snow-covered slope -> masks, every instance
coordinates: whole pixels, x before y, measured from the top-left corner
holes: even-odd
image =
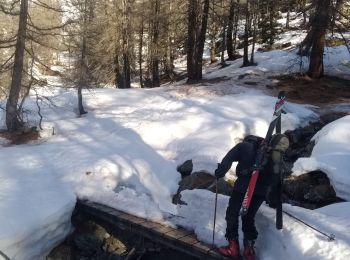
[[[139,89],[122,90],[112,89],[100,89],[84,93],[85,106],[89,113],[81,117],[75,116],[76,99],[75,92],[59,88],[40,92],[56,105],[42,104],[43,124],[42,139],[29,144],[0,148],[0,250],[15,260],[44,259],[46,252],[71,231],[69,220],[76,198],[84,198],[100,202],[136,215],[158,221],[170,221],[167,213],[184,215],[188,227],[195,230],[200,239],[207,241],[211,228],[212,204],[209,200],[203,203],[203,214],[187,212],[171,204],[171,195],[175,193],[180,176],[176,171],[176,165],[188,159],[194,159],[194,170],[213,171],[226,152],[246,134],[264,135],[272,114],[275,98],[239,84],[237,77],[245,73],[254,77],[258,73],[263,78],[274,70],[286,70],[289,52],[278,51],[255,55],[261,66],[239,69],[241,61],[233,62],[231,66],[221,70],[208,69],[206,79],[226,76],[228,80],[191,86],[177,84],[172,86],[149,90]],[[290,209],[300,214],[314,217],[307,219],[318,225],[317,219],[323,219],[322,225],[342,239],[334,243],[334,249],[320,242],[319,237],[307,232],[307,246],[300,246],[303,228],[294,226],[290,221],[283,232],[273,231],[273,214],[270,209],[262,208],[258,222],[263,237],[258,243],[260,255],[267,259],[295,259],[295,255],[302,259],[347,259],[350,243],[345,231],[332,224],[338,216],[326,218],[324,212],[315,213],[310,211]],[[283,116],[283,130],[299,127],[316,117],[307,105],[287,104],[288,115]],[[343,176],[338,170],[347,167],[348,139],[327,139],[325,146],[342,148],[341,153],[334,152],[328,161],[322,159],[330,168],[335,166],[332,162],[333,158],[342,167],[332,170],[331,176]],[[350,184],[349,179],[333,178],[333,182],[344,195]],[[35,99],[33,95],[24,106],[34,112],[28,116],[31,121],[37,121]],[[189,199],[188,209],[196,207],[197,203],[211,196],[207,194],[198,194],[198,199]],[[221,226],[218,230],[217,243],[223,244],[224,222],[221,218]],[[228,198],[220,196],[220,215],[222,219]],[[315,149],[315,156],[324,156],[323,145]],[[273,250],[273,242],[268,241],[276,241],[280,251]],[[322,144],[322,136],[328,136],[320,132],[318,144]],[[3,124],[5,115],[1,109],[0,118]],[[348,127],[348,118],[345,122],[341,121],[342,127]],[[346,136],[344,131],[338,135]],[[338,141],[345,144],[338,146]],[[191,222],[196,217],[197,223]],[[344,208],[350,207],[345,203]]]

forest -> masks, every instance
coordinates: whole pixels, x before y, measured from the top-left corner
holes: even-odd
[[[349,28],[350,2],[343,0],[189,0],[107,0],[102,1],[82,0],[12,0],[0,0],[0,22],[1,26],[0,45],[0,78],[1,98],[8,100],[2,108],[6,111],[6,128],[11,132],[21,129],[25,125],[23,104],[30,91],[47,85],[44,75],[57,75],[69,86],[77,89],[79,113],[86,114],[82,101],[82,88],[96,88],[111,85],[121,89],[131,88],[131,82],[137,82],[140,88],[151,88],[158,87],[165,82],[173,82],[186,76],[188,84],[197,82],[202,79],[203,65],[219,61],[224,67],[226,60],[242,59],[242,66],[252,66],[256,64],[254,57],[258,43],[264,51],[281,48],[275,44],[279,34],[284,31],[303,30],[307,32],[303,41],[297,46],[299,55],[309,57],[310,61],[308,71],[300,71],[312,78],[319,78],[324,75],[323,60],[324,49],[328,46],[346,45],[349,50],[349,39],[344,36]],[[177,60],[186,61],[186,70],[179,71],[176,67]],[[278,23],[281,13],[287,14],[284,24]],[[297,17],[301,17],[301,24],[296,25],[289,22]],[[209,53],[208,58],[202,58],[205,51]],[[242,49],[241,55],[237,50]]]
[[[242,253],[245,260],[265,259],[308,260],[350,259],[350,159],[350,1],[346,0],[0,0],[0,258],[15,260],[132,259],[224,259],[223,255],[236,259]]]

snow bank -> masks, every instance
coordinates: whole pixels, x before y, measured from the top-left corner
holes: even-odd
[[[304,173],[316,170],[320,170],[326,173],[330,180],[330,181],[336,192],[337,196],[350,201],[350,188],[349,190],[350,176],[349,172],[350,166],[350,131],[349,133],[350,125],[350,116],[346,116],[325,126],[312,138],[316,143],[315,147],[314,147],[310,158],[299,158],[294,165],[293,170],[293,175],[300,175]]]
[[[71,214],[76,202],[76,198],[71,189],[60,180],[50,167],[43,169],[43,159],[47,159],[37,146],[28,146],[19,150],[17,147],[10,147],[2,150],[0,154],[0,213],[0,250],[7,254],[12,259],[39,259],[67,236],[71,230]]]
[[[263,205],[259,210],[256,216],[256,224],[259,232],[259,236],[256,242],[257,253],[258,259],[280,259],[291,260],[298,259],[309,260],[332,259],[343,260],[350,259],[350,235],[343,230],[350,230],[350,224],[348,220],[348,216],[342,216],[336,213],[346,206],[349,210],[349,203],[340,203],[314,211],[291,206],[284,204],[284,210],[305,221],[325,233],[335,235],[336,240],[331,242],[324,236],[309,228],[300,222],[284,214],[284,226],[282,230],[275,229],[275,210]],[[195,232],[199,240],[211,244],[214,218],[215,194],[206,190],[188,190],[182,192],[182,199],[188,205],[180,205],[178,211],[180,217],[172,219],[174,223],[180,226],[191,229]],[[227,244],[224,237],[226,228],[225,213],[229,198],[228,196],[218,195],[217,213],[216,222],[215,244],[219,246]],[[243,234],[240,230],[240,244],[242,245]]]

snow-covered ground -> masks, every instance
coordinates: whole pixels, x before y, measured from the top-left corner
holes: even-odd
[[[205,242],[211,242],[213,224],[214,194],[203,190],[183,191],[183,197],[188,206],[176,206],[171,203],[171,196],[176,192],[180,174],[176,172],[176,166],[188,159],[193,159],[195,171],[204,169],[212,173],[224,154],[246,134],[265,135],[274,106],[275,98],[267,95],[261,90],[267,75],[275,73],[288,72],[296,57],[292,51],[275,51],[266,53],[257,53],[256,59],[260,66],[239,69],[242,61],[236,61],[224,69],[212,68],[207,69],[205,79],[224,77],[228,80],[189,86],[181,83],[156,89],[131,89],[127,90],[105,89],[84,92],[85,106],[89,113],[79,118],[74,112],[77,103],[75,92],[59,87],[39,91],[53,102],[42,104],[43,124],[42,138],[38,141],[23,145],[7,146],[5,140],[0,140],[0,249],[12,259],[17,260],[43,259],[50,249],[71,232],[70,216],[77,198],[96,201],[141,217],[164,223],[183,225],[195,231],[199,239]],[[277,231],[274,226],[274,210],[263,206],[256,217],[260,236],[257,243],[259,259],[350,259],[349,213],[350,203],[346,202],[313,211],[285,205],[285,209],[328,233],[334,233],[336,240],[330,243],[323,237],[286,216],[283,231]],[[295,172],[319,168],[328,174],[339,196],[349,199],[349,180],[350,137],[346,129],[350,129],[349,116],[327,126],[315,136],[316,146],[311,159],[302,159],[295,166]],[[309,106],[288,103],[286,107],[288,113],[283,116],[283,130],[292,129],[306,124],[317,117]],[[350,75],[350,67],[345,65],[349,59],[344,47],[329,49],[333,59],[326,59],[325,63],[329,72]],[[219,195],[218,203],[216,245],[224,245],[225,213],[228,197]],[[258,82],[257,89],[247,88],[237,78],[243,74]],[[27,117],[32,121],[37,120],[35,99],[31,96],[25,106],[34,112]],[[4,115],[1,110],[0,123],[4,124]],[[169,217],[169,213],[183,217]]]
[[[350,171],[349,173],[350,165],[350,146],[345,144],[350,144],[350,134],[349,130],[350,122],[350,116],[346,116],[327,125],[312,138],[316,143],[310,158],[300,158],[295,164],[293,170],[294,174],[297,175],[307,172],[319,169],[328,174],[328,176],[332,185],[336,191],[338,197],[340,197],[348,201],[350,200],[350,191],[349,187],[350,179]]]

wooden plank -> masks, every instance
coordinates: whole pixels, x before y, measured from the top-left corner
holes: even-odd
[[[178,239],[188,245],[193,245],[199,242],[196,237],[195,237],[191,234],[189,235]]]
[[[128,220],[135,224],[139,224],[145,222],[149,222],[145,219],[141,218],[131,215],[130,214]]]
[[[108,206],[105,206],[105,207],[100,210],[102,210],[109,214],[116,216],[118,216],[124,214],[125,214],[125,213],[119,210],[114,209]]]
[[[140,225],[140,226],[148,229],[152,229],[153,228],[157,225],[159,225],[158,223],[150,221],[146,221],[138,224]]]
[[[174,230],[169,232],[164,235],[167,237],[169,237],[177,239],[187,236],[190,234],[191,234],[191,232],[184,229],[174,229]]]
[[[124,221],[130,222],[131,215],[127,214],[128,213],[124,213],[122,214],[121,214],[117,216],[119,220]]]
[[[195,257],[202,260],[227,260],[228,258],[221,255],[214,249],[213,249],[208,245],[198,241],[198,240],[193,233],[182,228],[175,228],[167,226],[131,215],[104,205],[96,203],[78,201],[77,206],[77,210],[92,218],[98,223],[99,221],[111,227],[119,228],[123,230],[129,230],[129,231],[145,237],[152,240],[157,243],[161,244]]]
[[[192,246],[194,249],[199,251],[205,254],[207,254],[210,250],[210,248],[206,245],[201,242],[199,242],[192,245]]]
[[[174,230],[174,228],[167,226],[162,225],[158,223],[157,222],[154,226],[154,227],[151,228],[151,230],[161,234],[163,235]]]
[[[216,259],[224,259],[224,256],[220,254],[217,250],[218,249],[211,249],[208,253],[208,254]]]

